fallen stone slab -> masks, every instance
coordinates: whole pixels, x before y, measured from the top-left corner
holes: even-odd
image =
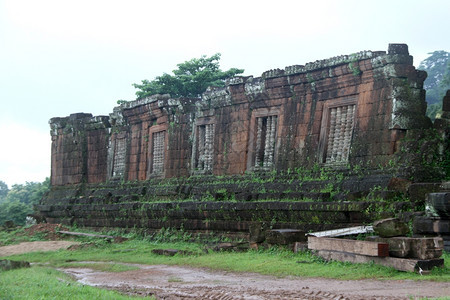
[[[407,258],[415,258],[425,260],[438,258],[442,256],[444,245],[444,240],[440,237],[417,238],[407,237],[399,237],[385,238],[379,237],[373,236],[375,237],[369,237],[365,240],[377,242],[383,242],[389,244],[389,255],[394,257]]]
[[[433,259],[427,260],[411,259],[391,257],[379,257],[369,256],[352,253],[337,251],[323,250],[315,251],[315,255],[319,256],[327,260],[332,260],[344,262],[357,263],[371,263],[371,262],[385,266],[395,268],[396,270],[410,272],[417,272],[423,274],[435,267],[442,267],[444,264],[444,259]]]
[[[79,236],[90,237],[101,238],[109,240],[112,240],[117,243],[120,243],[124,241],[128,240],[128,238],[118,236],[114,236],[95,234],[78,232],[62,231],[58,231],[58,233],[68,235]]]
[[[371,256],[384,257],[389,256],[389,248],[388,244],[383,242],[367,241],[363,241],[346,239],[332,238],[320,237],[308,236],[308,248],[311,250],[327,250],[340,251],[357,254]]]
[[[292,244],[296,242],[306,241],[305,232],[300,230],[294,229],[273,229],[271,230],[266,231],[266,241],[268,244],[277,245],[285,245]]]
[[[382,237],[386,237],[403,236],[409,233],[409,228],[406,223],[402,222],[396,218],[387,218],[389,219],[384,219],[376,221],[373,224],[373,229],[377,235],[381,236]]]
[[[26,261],[20,261],[4,260],[0,260],[0,270],[6,271],[14,269],[23,268],[28,268],[30,267],[30,263]]]
[[[176,254],[185,255],[190,255],[194,253],[192,252],[183,250],[173,249],[153,249],[151,252],[154,254],[168,256],[175,256]]]
[[[223,243],[219,243],[213,246],[210,246],[206,248],[216,252],[225,251],[245,251],[249,249],[251,247],[249,243],[243,242],[232,242],[234,243],[229,242],[225,242]],[[253,244],[257,244],[255,243],[250,243]],[[252,246],[255,247],[255,245]]]
[[[316,232],[308,233],[308,236],[325,237],[338,237],[348,235],[353,235],[366,233],[371,232],[373,232],[373,227],[371,226],[357,226],[353,227],[343,228]]]

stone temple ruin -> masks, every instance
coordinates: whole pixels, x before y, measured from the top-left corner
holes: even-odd
[[[388,51],[366,51],[264,72],[261,77],[243,76],[230,79],[223,88],[210,88],[199,98],[172,98],[168,95],[157,95],[121,104],[107,117],[81,113],[50,120],[52,144],[51,157],[51,190],[42,200],[38,208],[47,221],[101,228],[107,227],[138,228],[151,231],[163,228],[176,228],[199,233],[212,231],[259,240],[261,228],[295,229],[303,233],[368,224],[381,217],[399,216],[413,221],[419,234],[450,235],[448,213],[426,216],[417,212],[425,207],[427,193],[439,193],[450,188],[441,182],[445,175],[442,166],[449,158],[448,138],[450,119],[450,94],[445,98],[443,116],[433,124],[425,114],[426,106],[423,84],[427,73],[415,69],[406,44],[390,44]]]

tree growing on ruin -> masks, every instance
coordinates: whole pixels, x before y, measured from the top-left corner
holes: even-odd
[[[429,57],[420,63],[418,69],[426,71],[428,75],[424,83],[424,89],[426,89],[426,100],[428,105],[427,110],[427,115],[433,120],[441,114],[442,110],[442,100],[447,89],[450,89],[450,53],[443,50],[431,52]]]
[[[141,81],[141,84],[132,84],[137,89],[136,94],[138,98],[142,98],[157,94],[169,94],[173,97],[198,97],[210,86],[224,86],[225,80],[232,77],[244,73],[243,69],[232,68],[226,71],[221,71],[219,61],[222,54],[218,53],[208,57],[204,55],[199,58],[194,58],[177,65],[178,69],[173,70],[173,75],[165,73],[151,81],[145,79]]]

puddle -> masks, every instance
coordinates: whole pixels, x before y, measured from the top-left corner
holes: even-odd
[[[181,266],[155,265],[125,264],[138,267],[140,269],[121,272],[105,272],[97,271],[87,268],[65,268],[61,270],[72,276],[79,282],[83,284],[117,290],[125,294],[146,296],[153,295],[158,299],[351,299],[412,299],[409,297],[442,297],[450,294],[449,283],[402,281],[380,281],[370,280],[346,281],[315,278],[280,278],[250,273],[237,273],[222,271],[213,271],[206,269]]]

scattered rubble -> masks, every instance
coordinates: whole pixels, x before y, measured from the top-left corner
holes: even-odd
[[[395,218],[389,218],[374,222],[373,229],[380,236],[368,236],[365,241],[311,236],[308,236],[308,249],[313,250],[315,254],[327,260],[335,260],[356,263],[363,263],[374,262],[386,266],[392,267],[400,271],[419,272],[421,275],[435,267],[442,267],[444,264],[444,260],[440,258],[443,254],[444,244],[442,237],[404,237],[410,230],[406,224]]]
[[[63,238],[58,233],[59,230],[68,230],[68,228],[60,224],[40,223],[39,224],[33,225],[24,229],[25,233],[29,236],[34,236],[38,234],[41,234],[43,239],[52,240],[60,240]]]

